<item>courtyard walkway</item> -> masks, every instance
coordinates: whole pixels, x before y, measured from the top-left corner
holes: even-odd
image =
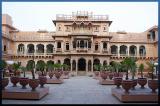
[[[70,77],[70,79],[64,79],[64,83],[62,84],[47,84],[44,86],[49,86],[49,94],[40,100],[2,100],[2,104],[120,104],[121,102],[119,100],[112,96],[111,92],[111,88],[116,86],[112,85],[102,85],[98,84],[98,80],[93,79],[93,77],[83,76],[77,76],[75,77]]]

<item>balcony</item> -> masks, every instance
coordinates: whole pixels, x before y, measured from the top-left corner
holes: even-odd
[[[76,51],[79,52],[87,52],[88,50],[88,48],[76,48]]]

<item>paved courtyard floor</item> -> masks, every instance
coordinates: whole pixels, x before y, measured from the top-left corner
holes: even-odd
[[[77,76],[75,77],[70,77],[70,79],[64,79],[64,83],[62,84],[47,84],[44,86],[49,86],[49,94],[41,99],[42,100],[2,100],[2,104],[119,104],[123,103],[121,102],[111,94],[111,88],[116,86],[112,85],[100,85],[98,80],[93,79],[93,77],[83,76]]]

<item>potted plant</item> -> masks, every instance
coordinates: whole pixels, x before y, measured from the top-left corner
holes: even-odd
[[[16,85],[19,81],[19,75],[16,73],[19,71],[17,71],[20,67],[21,64],[19,63],[14,63],[13,62],[12,67],[14,71],[14,77],[13,75],[10,79],[13,84],[13,88],[14,87],[18,86]]]
[[[132,83],[133,81],[132,86],[133,91],[134,90],[136,85],[137,85],[137,79],[134,78],[135,76],[136,71],[137,67],[136,63],[134,61],[133,63],[130,70],[131,70],[132,76]]]
[[[61,79],[60,78],[62,74],[61,71],[62,71],[61,67],[62,69],[62,65],[58,63],[56,63],[55,65],[54,63],[55,72],[55,76],[57,79]]]
[[[141,76],[142,77],[138,78],[138,84],[141,85],[141,88],[145,88],[144,87],[147,83],[147,78],[144,78],[143,75],[144,66],[145,65],[141,64],[140,63],[139,70],[141,72]]]
[[[46,65],[46,67],[48,70],[49,71],[48,74],[50,78],[51,80],[54,75],[54,72],[53,71],[54,67],[52,63],[48,62]]]
[[[100,64],[96,64],[95,63],[94,68],[96,71],[94,73],[96,78],[97,77],[99,76],[99,73],[101,65]]]
[[[114,77],[120,77],[119,73],[120,67],[121,69],[121,64],[118,62],[113,62],[113,69],[117,72],[114,73]]]
[[[106,67],[108,66],[101,66],[100,64],[100,69],[101,73],[100,74],[102,79],[105,80],[107,79],[108,75],[107,71],[106,73]]]
[[[151,71],[152,75],[151,79],[152,78],[151,80],[148,80],[148,87],[153,90],[151,91],[154,93],[156,93],[156,89],[158,89],[158,80],[155,80],[153,75],[154,69],[154,63],[151,63],[147,62],[148,67],[149,65],[149,70]]]
[[[19,81],[22,86],[22,89],[26,89],[26,85],[30,84],[29,83],[29,78],[26,78],[26,74],[25,73],[27,69],[26,67],[22,66],[20,68],[23,72],[23,77],[20,78]]]
[[[44,83],[45,85],[47,81],[47,78],[44,73],[45,67],[46,65],[44,61],[38,61],[36,65],[36,69],[42,72],[42,75],[38,77],[40,85],[42,85],[39,87],[43,88],[44,87]]]
[[[35,91],[39,84],[39,79],[35,79],[35,74],[34,70],[35,66],[35,62],[32,60],[28,62],[26,67],[28,71],[29,70],[30,70],[32,74],[32,79],[29,79],[29,85],[32,89],[32,91]]]
[[[64,70],[64,75],[67,76],[69,75],[69,71],[70,67],[66,64],[63,64],[62,66]]]
[[[2,89],[3,91],[8,84],[9,82],[9,79],[7,78],[5,78],[5,70],[7,66],[7,64],[5,60],[0,60],[0,68],[2,71],[0,72],[4,72],[1,74],[3,74],[2,83]]]
[[[126,79],[122,81],[122,86],[125,90],[126,93],[129,93],[129,89],[131,89],[133,85],[133,81],[131,80],[129,80],[128,75],[128,70],[131,70],[132,68],[136,63],[135,64],[136,59],[131,57],[127,57],[127,59],[126,57],[122,63],[126,68]]]
[[[114,69],[111,65],[108,65],[108,70],[110,71],[108,75],[110,80],[112,80],[112,79],[114,75],[113,73]]]

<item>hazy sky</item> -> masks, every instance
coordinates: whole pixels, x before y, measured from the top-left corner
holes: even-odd
[[[109,19],[113,22],[110,27],[110,31],[124,30],[128,32],[142,32],[155,25],[158,25],[158,2],[2,2],[2,14],[6,13],[10,15],[11,16],[13,21],[13,25],[20,30],[27,31],[36,31],[40,29],[45,29],[49,31],[55,31],[55,27],[53,23],[52,24],[52,20],[56,19],[56,14],[72,14],[72,12],[81,11],[86,11],[93,12],[93,14],[102,15],[109,15]]]

